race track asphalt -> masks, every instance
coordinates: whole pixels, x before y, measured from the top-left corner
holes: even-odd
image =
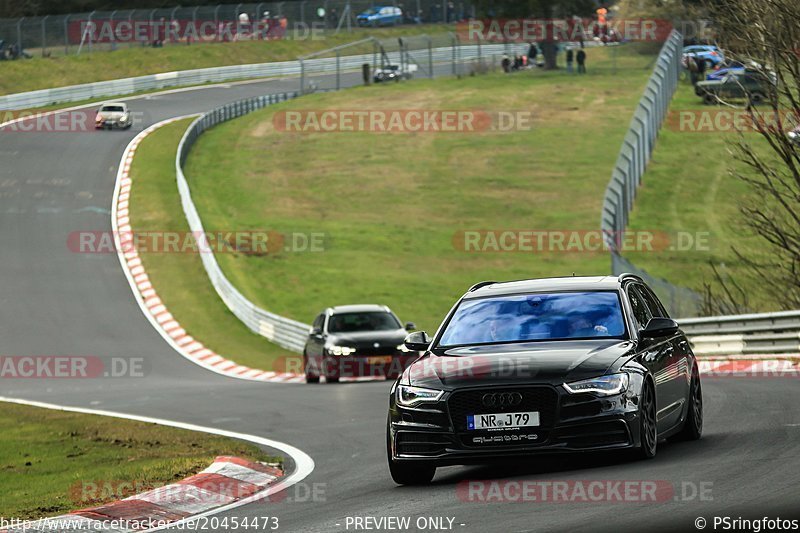
[[[0,396],[157,417],[267,437],[299,447],[316,461],[316,469],[301,485],[288,489],[286,500],[254,504],[228,512],[231,517],[278,516],[281,531],[346,532],[347,517],[410,517],[453,517],[453,530],[467,532],[554,531],[695,530],[695,519],[717,516],[797,517],[800,480],[800,426],[798,380],[791,378],[714,378],[705,380],[706,426],[702,441],[662,445],[656,460],[631,462],[620,456],[593,455],[542,457],[504,467],[450,467],[439,470],[432,486],[421,488],[396,487],[388,476],[385,457],[385,429],[388,381],[314,386],[248,382],[224,377],[202,369],[175,353],[143,316],[114,254],[73,254],[66,245],[69,232],[85,230],[110,231],[109,211],[119,159],[127,143],[144,127],[169,117],[201,112],[240,98],[296,89],[297,80],[274,80],[221,87],[208,87],[129,100],[132,109],[144,113],[145,120],[130,131],[76,133],[0,131],[0,352],[4,355],[93,355],[107,357],[142,357],[146,362],[146,377],[50,380],[3,379],[0,383]],[[459,498],[459,481],[490,480],[531,481],[649,480],[668,483],[676,490],[663,502],[470,502]],[[358,83],[358,76],[347,76],[346,84]],[[307,497],[313,487],[317,498]]]

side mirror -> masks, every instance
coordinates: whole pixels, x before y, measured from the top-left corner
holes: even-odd
[[[416,330],[416,326],[415,323],[411,322],[407,322],[405,325],[405,330],[407,331],[411,331]]]
[[[322,329],[317,327],[313,327],[310,331],[310,335],[313,336],[317,337],[322,335]]]
[[[405,347],[411,351],[425,351],[430,347],[431,340],[428,334],[423,331],[417,331],[409,334],[405,339],[404,343]]]
[[[669,318],[657,317],[653,317],[647,324],[642,333],[643,337],[648,338],[661,338],[671,336],[678,332],[679,326],[675,320]]]

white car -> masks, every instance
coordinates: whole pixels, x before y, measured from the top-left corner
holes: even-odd
[[[410,63],[401,68],[401,65],[388,65],[383,68],[379,68],[374,71],[373,79],[375,83],[378,83],[386,81],[398,81],[403,78],[408,79],[412,78],[415,72],[417,72],[418,68],[417,64]]]
[[[126,129],[132,127],[132,118],[129,110],[127,104],[119,102],[106,103],[101,106],[97,112],[95,122],[96,129],[112,129],[117,128]]]
[[[791,141],[796,145],[800,146],[800,126],[799,126],[788,132],[788,136]]]

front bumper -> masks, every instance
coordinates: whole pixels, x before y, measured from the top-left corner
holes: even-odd
[[[420,356],[416,353],[410,354],[372,355],[338,356],[325,355],[322,360],[322,366],[318,373],[323,376],[336,378],[349,377],[383,377],[391,379],[397,379],[409,365]]]
[[[569,394],[560,387],[541,385],[521,389],[548,388],[548,392],[535,401],[542,402],[541,426],[533,428],[518,428],[505,431],[469,430],[455,418],[463,415],[464,410],[460,407],[453,408],[453,392],[446,393],[439,402],[423,408],[408,408],[397,405],[393,396],[390,402],[389,425],[390,451],[393,461],[428,462],[438,466],[481,463],[534,454],[624,449],[639,446],[639,427],[638,396],[629,391],[615,396],[599,398],[590,394]]]

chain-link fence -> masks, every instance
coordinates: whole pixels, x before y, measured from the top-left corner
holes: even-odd
[[[284,39],[307,35],[310,30],[348,31],[361,25],[391,25],[433,23],[452,23],[474,15],[475,9],[471,2],[460,1],[422,0],[377,2],[370,0],[303,0],[297,1],[224,4],[200,6],[102,11],[10,19],[0,19],[0,59],[13,59],[35,55],[48,56],[107,51],[127,47],[185,45],[207,42],[252,39]],[[378,6],[396,6],[400,11],[398,16],[376,17],[368,20],[358,16]]]
[[[405,36],[401,38],[380,40],[371,38],[313,53],[300,58],[300,91],[304,93],[327,89],[340,89],[345,82],[360,82],[379,83],[414,78],[431,78],[443,75],[465,75],[499,69],[504,55],[517,55],[527,53],[528,45],[521,43],[487,43],[479,41],[462,42],[454,32],[445,34]]]

